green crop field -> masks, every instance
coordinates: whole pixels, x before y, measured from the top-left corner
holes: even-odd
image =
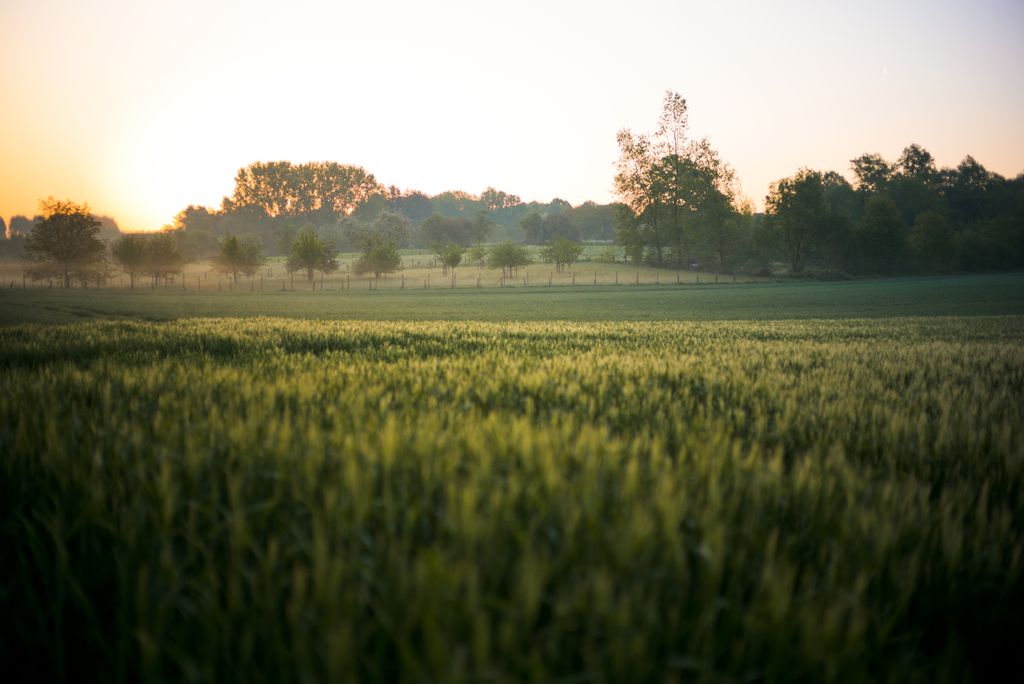
[[[543,320],[602,321],[625,320],[763,320],[925,316],[1024,315],[1024,273],[986,275],[862,280],[827,283],[794,282],[768,283],[674,284],[650,285],[544,285],[450,289],[395,289],[394,284],[381,290],[368,290],[368,280],[350,290],[250,291],[250,283],[242,283],[237,290],[205,291],[100,289],[0,289],[0,323],[48,323],[110,318],[161,320],[198,317],[280,316],[304,319],[362,320],[476,320],[480,321]]]
[[[0,593],[6,619],[0,633],[0,662],[30,664],[36,678],[187,681],[928,681],[985,680],[1018,659],[1024,618],[1024,331],[1019,275],[978,279],[664,290],[535,292],[433,293],[289,293],[246,300],[241,293],[180,301],[167,294],[5,293],[0,303],[6,321],[145,316],[173,321],[97,320],[65,325],[7,325],[0,332]],[[288,316],[370,318],[420,306],[421,317],[554,318],[570,310],[590,322],[315,321],[265,317],[189,319],[194,313],[247,316],[254,301]],[[801,318],[829,310],[835,315],[818,320],[620,321],[595,319],[713,317]],[[949,286],[960,294],[930,299],[922,293]],[[845,304],[864,317],[837,320]]]

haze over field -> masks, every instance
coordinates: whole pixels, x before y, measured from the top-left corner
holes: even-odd
[[[216,205],[230,192],[237,169],[259,159],[334,160],[363,166],[384,183],[436,193],[454,188],[477,192],[490,185],[531,199],[611,200],[617,129],[647,127],[665,88],[678,89],[689,101],[693,135],[707,136],[736,170],[745,192],[760,207],[770,183],[804,166],[849,172],[849,159],[870,150],[893,160],[910,141],[922,144],[945,167],[972,153],[990,171],[1013,177],[1024,167],[1024,91],[1019,86],[1019,65],[1024,63],[1024,8],[1014,1],[865,3],[837,6],[800,2],[768,7],[760,3],[638,3],[585,2],[495,4],[394,2],[381,7],[309,1],[290,3],[242,2],[151,4],[113,0],[94,2],[4,0],[0,5],[0,87],[6,103],[0,112],[0,216],[34,215],[38,199],[51,195],[90,202],[97,213],[115,216],[122,229],[158,229],[189,203]]]

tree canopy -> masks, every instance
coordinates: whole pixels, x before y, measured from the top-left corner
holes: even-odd
[[[315,270],[327,274],[332,273],[337,270],[339,266],[336,256],[337,252],[332,242],[323,240],[311,230],[302,230],[291,244],[290,252],[286,262],[286,267],[289,273],[305,269],[308,281],[312,284]]]
[[[98,237],[101,223],[90,213],[89,205],[57,200],[51,197],[40,202],[42,217],[32,228],[26,239],[24,250],[28,275],[34,279],[60,278],[63,287],[70,287],[75,280],[84,284],[91,280],[102,278],[106,272],[106,246]]]
[[[503,276],[512,276],[515,270],[529,264],[531,260],[528,251],[523,246],[510,242],[504,242],[493,247],[488,257],[488,265],[492,268],[501,268]]]
[[[240,273],[251,277],[265,261],[261,246],[258,242],[250,238],[240,238],[230,234],[220,242],[218,255],[214,259],[214,265],[217,270],[230,276],[237,283]]]

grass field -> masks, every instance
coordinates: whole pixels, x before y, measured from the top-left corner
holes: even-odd
[[[310,319],[363,320],[564,320],[587,321],[630,320],[751,320],[956,315],[1024,315],[1024,273],[865,280],[824,283],[774,283],[701,285],[545,286],[456,289],[281,291],[184,292],[173,290],[78,290],[16,289],[0,290],[0,323],[67,322],[101,318],[123,318],[157,320],[198,317],[279,316]]]
[[[840,283],[456,291],[226,293],[5,291],[0,301],[0,550],[0,662],[29,666],[42,679],[398,681],[984,681],[1021,664],[1018,644],[1024,621],[1024,275]]]

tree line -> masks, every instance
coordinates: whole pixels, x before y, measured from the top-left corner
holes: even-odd
[[[559,234],[574,240],[613,241],[616,206],[588,202],[576,207],[558,198],[546,203],[522,201],[519,196],[489,187],[477,195],[462,191],[447,191],[431,196],[416,190],[405,190],[381,184],[363,168],[330,162],[295,164],[288,162],[258,162],[238,170],[232,195],[223,199],[219,208],[191,205],[181,211],[169,229],[179,235],[184,251],[197,260],[215,254],[219,242],[225,235],[239,235],[259,241],[267,255],[286,255],[290,244],[302,231],[310,231],[344,251],[360,251],[368,232],[383,225],[398,238],[395,248],[427,248],[451,242],[467,247],[483,241],[509,241],[541,244],[548,241],[543,234],[531,230],[532,221],[539,218],[560,224]],[[399,221],[406,227],[398,232],[390,230]]]
[[[582,241],[616,242],[633,262],[667,268],[806,277],[999,270],[1024,267],[1024,174],[1010,180],[991,172],[969,156],[954,168],[938,168],[932,155],[918,144],[909,145],[894,163],[872,153],[851,160],[852,183],[839,172],[803,168],[771,185],[762,214],[743,196],[735,172],[707,140],[689,137],[687,101],[669,90],[653,133],[620,130],[614,187],[619,202],[602,206],[591,202],[575,207],[558,198],[544,205],[489,187],[477,195],[455,190],[431,196],[382,184],[361,167],[335,163],[256,162],[237,171],[233,193],[215,209],[190,204],[159,235],[121,235],[112,219],[93,216],[85,205],[47,199],[36,218],[13,217],[9,227],[0,222],[0,256],[24,255],[28,277],[70,283],[102,282],[114,264],[129,275],[132,288],[138,276],[152,277],[154,284],[174,279],[187,261],[212,259],[214,266],[234,278],[253,273],[268,255],[283,255],[290,272],[304,271],[307,278],[336,270],[338,252],[358,252],[355,273],[384,274],[398,269],[402,247],[431,248],[445,272],[466,260],[499,267],[509,275],[530,257],[518,244],[544,245],[541,256],[560,270],[580,257]],[[108,253],[102,237],[117,238]]]
[[[680,268],[700,267],[718,272],[785,273],[796,276],[842,277],[847,274],[899,274],[1014,269],[1024,266],[1024,173],[1010,180],[987,170],[970,155],[954,168],[938,168],[931,154],[919,145],[908,145],[895,163],[871,153],[852,159],[853,184],[838,172],[803,169],[772,184],[761,215],[740,192],[734,171],[724,162],[706,139],[694,140],[687,137],[688,113],[686,100],[672,91],[666,93],[656,132],[640,135],[626,129],[617,134],[620,151],[614,188],[622,202],[616,220],[616,239],[635,262]]]

